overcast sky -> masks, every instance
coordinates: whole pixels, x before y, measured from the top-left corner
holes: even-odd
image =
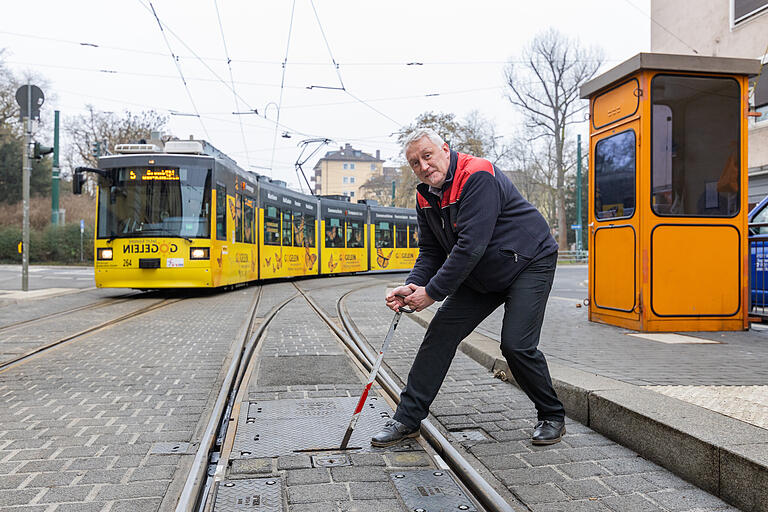
[[[587,45],[598,45],[605,51],[605,70],[650,47],[649,0],[450,1],[370,1],[313,0],[256,1],[252,0],[153,0],[152,5],[164,28],[162,33],[147,0],[29,0],[5,3],[0,21],[0,43],[7,66],[20,74],[30,71],[48,80],[42,115],[51,119],[54,108],[66,116],[82,113],[87,103],[102,111],[151,110],[172,114],[165,133],[205,139],[234,158],[243,167],[298,185],[294,165],[299,155],[298,143],[306,138],[327,137],[334,140],[331,149],[347,143],[372,154],[379,148],[383,159],[398,159],[400,150],[393,134],[425,111],[453,113],[460,118],[475,110],[496,124],[498,134],[509,135],[516,131],[519,118],[505,96],[504,66],[538,33],[551,26]],[[303,167],[308,172],[325,149]],[[274,135],[279,104],[281,126]],[[260,115],[232,114],[256,109]]]

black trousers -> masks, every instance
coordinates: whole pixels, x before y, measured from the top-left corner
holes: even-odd
[[[394,418],[408,427],[415,428],[428,414],[429,407],[439,391],[460,342],[473,331],[476,326],[503,303],[505,308],[501,338],[501,350],[517,383],[536,406],[538,420],[564,420],[564,409],[553,388],[545,357],[538,347],[545,309],[554,276],[557,258],[556,254],[532,263],[518,276],[509,289],[502,293],[480,293],[462,285],[455,293],[446,298],[431,322],[413,363]]]

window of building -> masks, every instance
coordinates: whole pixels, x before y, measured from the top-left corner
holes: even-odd
[[[279,209],[273,206],[267,206],[264,211],[264,245],[280,245],[280,215],[281,213]]]
[[[375,226],[374,234],[375,236],[375,244],[376,248],[394,248],[394,224],[387,222],[378,222]]]
[[[768,9],[768,0],[732,0],[733,24],[737,24]]]
[[[349,197],[354,198],[355,196],[355,191],[350,191],[349,193]]]
[[[349,165],[349,169],[353,170],[355,169],[355,165],[354,163],[350,163]]]
[[[226,204],[227,200],[226,195],[226,187],[223,185],[217,184],[216,189],[216,231],[218,240],[227,240],[226,231]]]
[[[374,163],[370,164],[371,171],[376,171],[376,164],[372,164]]]
[[[595,180],[595,215],[597,219],[630,217],[634,214],[635,204],[636,139],[634,130],[628,130],[603,139],[596,143],[594,158]]]
[[[657,215],[682,216],[729,217],[739,213],[740,173],[740,118],[742,114],[739,83],[734,79],[691,76],[656,75],[651,83],[652,127],[651,164],[652,208]]]
[[[346,170],[349,168],[347,163],[344,163],[343,165],[343,169]]]
[[[346,224],[347,232],[347,248],[360,248],[364,247],[364,242],[362,225],[364,225],[359,221],[352,221],[348,220]]]
[[[354,184],[355,182],[355,177],[349,177],[349,182],[350,184]]]
[[[345,176],[343,178],[343,184],[348,184],[349,182],[349,177]]]

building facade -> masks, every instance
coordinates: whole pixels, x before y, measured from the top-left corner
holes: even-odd
[[[315,164],[313,177],[315,194],[320,195],[341,195],[349,197],[352,203],[365,197],[359,188],[371,177],[382,174],[384,161],[380,158],[380,151],[376,150],[376,157],[353,148],[349,143],[335,151],[329,151]]]
[[[763,116],[750,118],[748,165],[749,173],[749,203],[757,203],[768,194],[768,65],[768,0],[684,0],[671,2],[667,0],[651,0],[651,52],[762,59],[763,72],[753,80],[752,94],[750,100],[754,110]]]

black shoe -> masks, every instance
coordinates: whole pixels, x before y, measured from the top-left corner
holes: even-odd
[[[566,432],[565,421],[545,420],[541,421],[537,422],[532,437],[532,444],[537,445],[547,445],[554,444],[560,441],[562,437]]]
[[[380,431],[371,438],[371,445],[375,447],[384,447],[392,445],[406,438],[414,438],[420,436],[419,428],[412,429],[395,420],[391,420],[386,422],[381,431]]]

